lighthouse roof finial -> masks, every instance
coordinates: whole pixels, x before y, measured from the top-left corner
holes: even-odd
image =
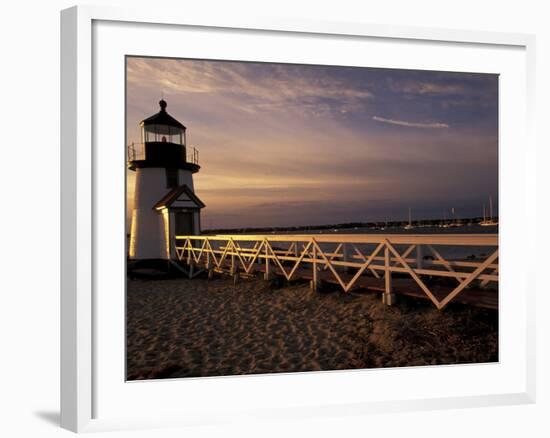
[[[185,130],[186,128],[185,126],[168,114],[166,110],[167,104],[165,100],[161,99],[159,103],[161,110],[156,114],[152,116],[141,121],[140,126],[148,127],[147,130],[151,132],[160,132],[161,126],[167,126],[176,127]]]

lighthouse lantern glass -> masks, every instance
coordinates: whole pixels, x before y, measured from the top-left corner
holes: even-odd
[[[146,125],[142,127],[142,142],[146,143],[153,142],[165,142],[185,146],[185,130],[177,127],[166,125],[154,124],[152,125]]]

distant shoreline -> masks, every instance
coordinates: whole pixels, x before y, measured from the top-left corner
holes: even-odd
[[[355,222],[320,225],[289,226],[283,227],[253,227],[231,228],[215,228],[202,230],[202,234],[221,234],[283,232],[315,231],[324,230],[366,229],[379,230],[387,228],[398,228],[403,227],[409,223],[405,220],[397,221]],[[481,217],[472,217],[474,218],[449,219],[450,220],[434,219],[428,219],[411,221],[412,227],[435,227],[443,225],[454,226],[465,226],[478,224],[485,218]],[[498,217],[486,218],[486,219],[498,221]]]

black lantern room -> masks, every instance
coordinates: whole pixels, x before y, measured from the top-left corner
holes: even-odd
[[[183,124],[168,114],[166,110],[167,102],[163,99],[159,101],[160,111],[152,116],[140,122],[141,132],[141,144],[137,145],[133,144],[129,146],[129,156],[128,165],[130,169],[134,170],[141,167],[152,167],[177,168],[189,170],[195,174],[199,169],[197,157],[197,153],[194,149],[189,160],[187,147],[186,128]]]
[[[159,103],[161,109],[158,113],[140,122],[141,130],[142,143],[150,143],[157,142],[177,144],[183,146],[186,144],[185,131],[186,133],[186,127],[167,113],[166,110],[167,104],[165,100],[161,100]]]

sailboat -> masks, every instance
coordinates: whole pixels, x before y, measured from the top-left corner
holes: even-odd
[[[439,227],[442,228],[449,228],[451,224],[447,223],[446,210],[444,210],[443,213],[443,218],[444,216],[443,222],[440,222]]]
[[[493,213],[492,196],[490,196],[489,199],[489,216],[487,219],[486,214],[486,209],[484,204],[483,209],[483,219],[484,220],[479,223],[480,226],[494,226],[498,225],[498,221],[493,220]]]
[[[408,211],[409,215],[409,219],[408,224],[404,226],[405,231],[406,230],[409,230],[414,228],[411,221],[411,210],[410,206]]]

